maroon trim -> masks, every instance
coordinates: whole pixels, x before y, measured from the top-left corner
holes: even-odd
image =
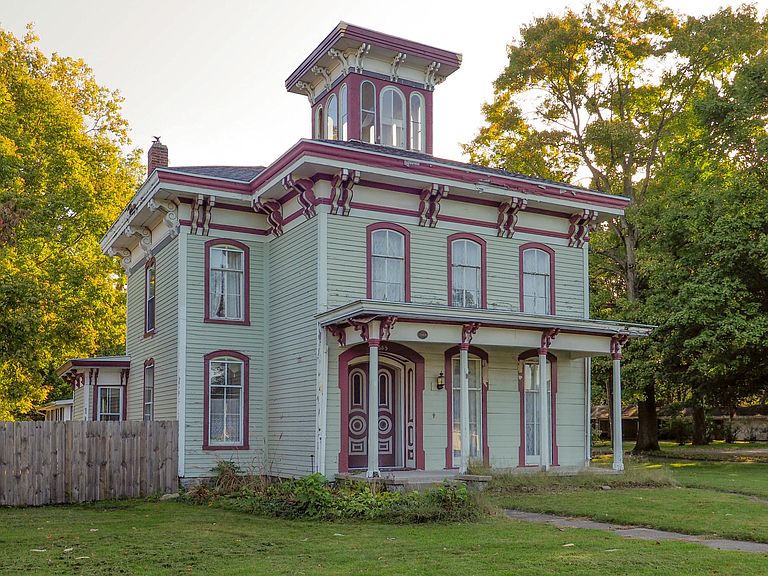
[[[219,179],[196,175],[181,174],[170,171],[165,171],[161,168],[157,168],[158,179],[161,183],[170,184],[177,184],[188,185],[215,190],[235,192],[245,194],[251,194],[251,189],[248,183]]]
[[[245,244],[236,240],[230,239],[213,239],[207,241],[204,246],[204,296],[205,300],[204,305],[204,323],[250,326],[250,248]],[[243,258],[244,262],[243,269],[244,278],[243,295],[243,320],[225,319],[210,318],[210,248],[220,245],[233,246],[243,251]]]
[[[154,358],[150,358],[144,361],[143,383],[142,400],[141,419],[144,420],[144,407],[146,404],[146,369],[151,365],[153,369],[153,391],[152,412],[150,416],[150,420],[154,420],[155,394],[155,373],[154,369],[155,365],[155,361]]]
[[[157,278],[156,261],[154,255],[145,261],[144,274],[144,334],[144,338],[151,337],[156,333],[157,315]],[[153,327],[148,330],[148,274],[151,267],[154,271],[155,290],[153,306],[154,304],[153,315]]]
[[[350,204],[350,208],[373,211],[382,213],[402,215],[406,216],[419,217],[420,214],[418,210],[413,210],[402,208],[392,207],[351,201]]]
[[[98,368],[96,371],[94,377],[94,371],[92,368],[89,372],[89,384],[91,387],[93,393],[92,404],[92,408],[91,421],[98,421],[98,378]]]
[[[248,234],[252,234],[262,236],[270,235],[270,230],[224,224],[209,223],[209,229],[216,230],[236,232]],[[180,221],[181,224],[189,225],[192,221]]]
[[[249,368],[250,360],[248,356],[233,350],[219,350],[204,355],[203,423],[203,450],[215,451],[220,450],[249,450],[249,444]],[[209,394],[210,362],[215,359],[224,357],[234,357],[243,362],[243,409],[242,440],[241,444],[210,445],[209,440]]]
[[[398,224],[387,222],[379,222],[367,226],[366,231],[366,294],[367,299],[372,299],[372,233],[377,230],[386,229],[393,230],[403,235],[404,239],[404,300],[407,304],[411,301],[410,280],[411,271],[410,260],[410,232],[404,227]]]
[[[254,211],[249,201],[248,205],[241,205],[225,203],[219,203],[218,200],[215,206],[216,209],[229,210],[241,212],[252,213]],[[196,204],[196,200],[191,198],[185,197],[178,197],[178,201],[185,204],[192,205]]]
[[[550,257],[550,299],[548,315],[556,315],[555,268],[555,251],[549,246],[535,242],[530,242],[524,244],[519,247],[519,303],[520,311],[525,313],[524,306],[524,276],[523,259],[524,251],[531,249],[539,249],[548,253]]]
[[[481,253],[481,309],[487,309],[487,245],[485,240],[478,236],[470,233],[462,233],[451,234],[447,239],[447,258],[448,266],[447,275],[448,297],[448,305],[453,307],[452,296],[452,245],[455,240],[469,240],[480,245]]]
[[[447,429],[447,444],[445,454],[445,469],[455,468],[453,461],[453,438],[452,434],[453,422],[452,379],[453,373],[452,360],[461,352],[462,344],[448,349],[444,354],[444,369],[445,387],[447,399],[447,411],[446,415]],[[483,380],[484,373],[481,367],[481,396],[482,428],[481,426],[483,462],[485,466],[489,466],[490,458],[487,430],[487,396],[488,384]],[[479,347],[468,345],[468,353],[480,358],[487,367],[489,360],[489,354]]]
[[[559,466],[559,453],[557,439],[557,405],[556,398],[558,389],[557,366],[557,357],[551,353],[547,353],[547,358],[551,367],[551,412],[552,416],[551,421],[552,449],[552,466]],[[523,372],[518,368],[518,388],[520,396],[520,436],[519,457],[518,467],[526,467],[525,460],[525,389]],[[518,363],[530,358],[539,356],[539,350],[533,349],[522,353],[518,357]]]
[[[415,392],[416,438],[416,469],[425,470],[425,456],[423,444],[423,395],[425,384],[425,375],[424,358],[412,349],[396,342],[386,342],[386,350],[380,350],[380,354],[390,354],[402,357],[411,362],[415,365]],[[340,399],[339,409],[340,415],[340,448],[338,463],[340,473],[348,472],[348,445],[349,435],[348,425],[349,387],[348,383],[349,365],[352,360],[369,354],[369,343],[360,343],[350,348],[339,355],[339,377]]]

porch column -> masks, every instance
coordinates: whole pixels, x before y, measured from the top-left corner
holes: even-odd
[[[622,335],[620,336],[614,336],[611,341],[611,354],[613,361],[613,373],[612,388],[613,402],[612,409],[613,413],[612,432],[613,456],[613,471],[624,471],[623,454],[623,436],[622,415],[621,371],[622,346],[626,343],[627,337]]]
[[[551,425],[549,419],[549,407],[550,401],[547,389],[546,366],[547,368],[547,349],[541,348],[539,351],[539,361],[538,372],[539,378],[540,412],[539,416],[540,426],[539,434],[540,450],[540,464],[544,471],[549,470],[551,461],[550,450],[550,433]]]
[[[380,340],[371,338],[368,340],[369,348],[368,397],[368,436],[367,440],[368,456],[368,463],[366,477],[380,477],[379,466],[379,442],[378,438],[379,406],[379,400],[378,357]]]
[[[468,354],[469,344],[462,343],[460,347],[460,419],[461,445],[459,473],[464,474],[467,472],[470,455],[470,434],[469,411],[469,399],[468,376],[469,367],[468,360]]]

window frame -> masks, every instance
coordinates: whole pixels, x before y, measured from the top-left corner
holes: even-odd
[[[249,430],[250,426],[249,409],[249,372],[250,358],[246,355],[233,350],[218,350],[204,355],[203,424],[203,450],[211,451],[222,450],[249,450]],[[210,443],[210,367],[212,362],[225,360],[227,359],[236,359],[242,363],[241,402],[241,435],[240,442],[234,443]]]
[[[363,80],[360,84],[360,122],[359,126],[360,132],[360,141],[378,145],[379,134],[378,119],[378,106],[376,85],[371,80]],[[373,112],[373,122],[372,126],[373,130],[373,137],[370,141],[363,138],[363,132],[364,128],[363,121],[363,114],[366,112]],[[373,93],[373,110],[365,110],[363,107],[363,91],[366,83],[372,87]]]
[[[378,140],[380,145],[391,147],[404,150],[408,149],[408,137],[407,133],[409,122],[408,101],[402,91],[394,86],[390,85],[385,85],[379,92],[378,104],[379,108],[378,120],[379,124],[379,136]],[[401,98],[403,116],[401,130],[402,138],[402,142],[398,144],[385,143],[381,141],[384,123],[383,121],[384,97],[390,92],[397,95]],[[393,133],[396,133],[395,128],[396,124],[393,124]]]
[[[408,144],[408,149],[426,154],[426,99],[423,94],[417,91],[412,91],[408,97],[408,132],[407,136]],[[420,112],[418,123],[420,129],[419,148],[413,146],[415,141],[413,131],[414,133],[413,100],[415,96],[420,102]]]
[[[325,107],[325,130],[327,139],[332,140],[339,140],[340,127],[339,118],[339,101],[338,97],[335,93],[331,93],[326,100]],[[330,123],[333,119],[333,133],[329,133]],[[331,113],[335,113],[334,117]]]
[[[524,253],[528,250],[540,250],[549,254],[549,297],[548,310],[544,315],[554,316],[556,312],[555,272],[555,251],[551,247],[541,243],[533,242],[523,244],[519,248],[519,308],[522,313],[535,314],[534,312],[525,312],[525,299],[524,280],[525,276],[524,261]]]
[[[144,338],[155,335],[157,327],[157,280],[156,261],[154,257],[150,257],[145,264],[144,277],[145,281],[144,286]],[[150,274],[152,277],[151,288],[151,297],[150,294]],[[151,313],[151,324],[150,321],[150,311]],[[150,306],[150,299],[151,301],[151,309]]]
[[[374,232],[381,230],[390,230],[399,233],[403,236],[404,266],[403,290],[404,296],[403,302],[407,303],[411,303],[411,291],[410,280],[411,272],[410,249],[410,232],[404,227],[398,224],[387,222],[380,222],[368,225],[366,231],[366,299],[373,299],[373,246],[372,237]]]
[[[155,393],[155,362],[152,357],[144,362],[143,384],[142,405],[142,421],[154,421]],[[151,398],[148,402],[147,395],[148,388],[147,383],[147,373],[150,368],[152,375]],[[147,413],[147,405],[149,405],[149,413]]]
[[[348,140],[349,128],[349,114],[348,91],[347,84],[343,83],[339,91],[339,97],[338,101],[339,105],[339,139],[343,141]]]
[[[94,396],[96,405],[94,413],[94,421],[121,421],[125,420],[125,408],[124,387],[119,385],[97,385]],[[118,416],[117,420],[102,420],[102,391],[106,390],[116,390],[118,393],[119,402],[117,416]],[[110,412],[106,414],[112,415],[116,413]]]
[[[207,241],[204,246],[204,299],[204,323],[250,326],[250,248],[242,242],[236,240],[219,238]],[[243,314],[241,319],[219,318],[211,316],[211,307],[210,303],[211,291],[211,249],[230,246],[243,252],[243,283],[241,296]]]
[[[448,306],[463,307],[453,302],[453,243],[458,240],[465,240],[473,242],[479,245],[480,249],[480,266],[481,270],[480,277],[481,284],[480,291],[480,304],[479,309],[487,309],[487,244],[485,240],[476,235],[468,233],[455,233],[447,237],[447,285],[448,289],[447,294]]]
[[[520,436],[518,459],[518,467],[541,467],[541,459],[539,455],[539,463],[531,464],[526,464],[525,423],[525,396],[526,392],[523,369],[523,365],[526,361],[539,356],[539,349],[532,349],[522,353],[518,357],[518,377]],[[559,453],[557,439],[557,397],[558,387],[557,358],[553,353],[547,352],[547,361],[550,366],[550,412],[551,420],[550,424],[551,446],[551,466],[559,466]]]

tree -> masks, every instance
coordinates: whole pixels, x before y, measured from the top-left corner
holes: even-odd
[[[37,39],[30,28],[22,39],[0,28],[0,420],[23,416],[56,392],[61,383],[55,376],[54,369],[67,358],[123,350],[124,302],[124,275],[114,260],[101,254],[98,241],[127,202],[138,182],[139,166],[135,153],[124,154],[122,148],[128,145],[126,123],[120,115],[120,95],[97,85],[92,72],[83,61],[53,55],[49,60],[36,46]]]
[[[667,148],[686,128],[693,98],[729,76],[734,67],[765,47],[765,31],[753,7],[727,8],[700,18],[680,16],[650,0],[601,0],[578,14],[568,10],[562,16],[548,15],[521,29],[519,40],[508,47],[509,63],[495,83],[494,101],[483,108],[487,124],[465,148],[472,161],[526,171],[542,177],[587,175],[591,187],[605,193],[625,195],[634,201],[624,217],[609,221],[607,229],[592,235],[592,286],[601,286],[594,305],[613,319],[638,320],[647,279],[643,277],[638,255],[645,234],[637,214],[653,191],[656,177],[665,164]],[[634,343],[629,347],[625,381],[639,393],[639,433],[636,451],[657,450],[656,381],[646,369],[632,369]],[[531,157],[543,160],[538,165]]]

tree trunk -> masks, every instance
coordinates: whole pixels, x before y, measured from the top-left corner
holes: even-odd
[[[698,394],[694,394],[693,419],[693,431],[692,444],[696,446],[706,445],[706,436],[705,413],[704,407]]]
[[[659,451],[657,415],[655,397],[655,384],[650,384],[645,387],[644,392],[645,398],[638,402],[638,431],[636,445],[631,452],[636,453]]]

